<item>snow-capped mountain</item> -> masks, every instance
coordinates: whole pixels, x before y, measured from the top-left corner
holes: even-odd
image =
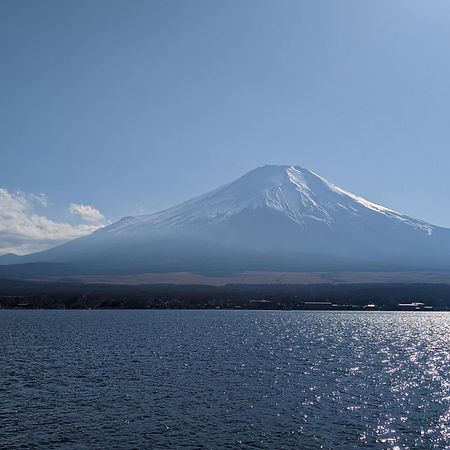
[[[438,269],[450,267],[450,230],[434,226],[363,199],[338,187],[311,171],[298,166],[266,166],[256,169],[236,180],[211,192],[158,213],[125,218],[86,237],[80,238],[50,250],[22,258],[23,262],[59,262],[72,264],[84,271],[100,273],[189,272],[237,272],[247,270],[298,271]]]

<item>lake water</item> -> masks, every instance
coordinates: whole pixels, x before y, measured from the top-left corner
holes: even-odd
[[[242,311],[0,311],[0,448],[71,448],[75,449],[134,448],[200,449],[235,448],[298,449],[404,448],[439,449],[450,448],[450,315],[446,313],[422,313]]]

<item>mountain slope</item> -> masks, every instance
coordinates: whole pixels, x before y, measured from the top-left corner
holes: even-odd
[[[164,211],[148,215],[125,218],[88,236],[70,242],[50,250],[21,258],[22,263],[55,262],[68,263],[87,273],[131,273],[188,271],[193,272],[236,272],[250,270],[310,271],[315,270],[389,270],[450,268],[450,230],[434,226],[373,203],[341,189],[313,172],[297,166],[265,166],[254,170],[234,181],[211,192]]]

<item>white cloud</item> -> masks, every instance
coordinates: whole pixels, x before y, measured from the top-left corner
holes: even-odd
[[[99,224],[80,224],[76,225],[65,223],[57,222],[43,215],[37,214],[34,210],[34,206],[46,206],[48,202],[44,194],[30,195],[20,192],[10,192],[6,189],[0,187],[0,254],[9,253],[26,254],[52,247],[62,242],[88,234],[103,226]]]
[[[94,207],[89,205],[85,205],[81,204],[71,203],[70,206],[70,211],[71,213],[80,217],[84,220],[92,222],[100,222],[105,220],[104,216],[99,210]]]
[[[32,203],[34,202],[45,208],[48,207],[48,200],[46,195],[42,193],[36,194],[27,194],[20,192],[20,195],[24,196],[29,199]]]

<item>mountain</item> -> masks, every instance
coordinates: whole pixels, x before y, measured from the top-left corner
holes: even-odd
[[[450,230],[429,224],[371,202],[338,187],[310,170],[297,166],[275,166],[271,165],[258,168],[213,191],[158,213],[125,218],[90,235],[64,244],[52,249],[20,258],[20,263],[31,263],[41,271],[43,262],[52,267],[57,263],[66,264],[67,271],[90,274],[125,274],[155,272],[235,273],[247,271],[350,271],[438,270],[450,268]]]
[[[21,258],[20,256],[13,253],[6,253],[8,254],[1,255],[0,258],[0,264],[12,264],[19,263],[21,262]]]

